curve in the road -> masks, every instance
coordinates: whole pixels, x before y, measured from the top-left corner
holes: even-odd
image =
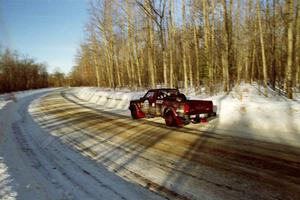
[[[66,90],[62,92],[54,92],[31,104],[30,113],[38,124],[52,135],[59,141],[77,150],[94,161],[127,180],[141,185],[172,199],[269,199],[297,199],[300,195],[300,163],[299,159],[300,149],[283,145],[215,134],[211,132],[201,132],[187,127],[180,129],[167,127],[163,124],[144,120],[133,120],[128,117],[105,111],[99,106],[82,101]]]
[[[9,180],[1,180],[0,185],[0,199],[47,199],[51,200],[66,199],[118,199],[123,200],[147,198],[155,200],[164,198],[137,185],[129,183],[87,158],[70,148],[69,148],[56,137],[48,133],[35,123],[28,111],[30,102],[46,92],[41,93],[21,98],[16,102],[9,102],[0,112],[0,147],[1,167],[5,164],[6,176],[10,178]],[[38,100],[32,104],[38,103]],[[0,174],[1,179],[3,174]]]

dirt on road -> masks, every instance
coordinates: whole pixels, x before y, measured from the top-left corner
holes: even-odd
[[[76,199],[80,200],[85,199],[114,199],[118,200],[145,199],[159,200],[165,198],[138,185],[126,181],[95,162],[86,157],[64,144],[60,138],[50,134],[33,121],[32,116],[28,113],[29,102],[48,92],[44,91],[34,95],[29,95],[21,98],[16,102],[8,102],[5,107],[0,110],[0,199],[7,200],[13,200],[17,199],[24,200],[61,200]],[[43,117],[34,117],[43,121]],[[62,126],[57,125],[57,129],[62,129]],[[58,95],[62,98],[58,92],[53,94]],[[45,97],[46,100],[53,95]],[[56,129],[55,127],[50,133]],[[49,125],[54,123],[49,122]]]
[[[93,161],[126,180],[160,194],[170,199],[296,199],[300,199],[300,149],[295,147],[218,134],[206,131],[201,131],[187,127],[178,129],[167,127],[161,123],[145,119],[139,120],[133,120],[128,117],[105,111],[101,106],[96,106],[77,98],[71,93],[67,91],[55,92],[31,103],[29,111],[36,123],[55,138],[45,143],[45,147],[56,141],[62,142],[67,147],[74,149]],[[91,172],[85,172],[92,176],[97,176]]]

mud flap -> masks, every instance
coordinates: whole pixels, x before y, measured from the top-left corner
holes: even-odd
[[[181,117],[177,116],[175,118],[176,126],[179,127],[185,127],[183,126],[189,123]]]
[[[200,118],[200,123],[208,123],[208,122],[207,118]]]
[[[137,111],[137,117],[140,118],[144,118],[145,117],[145,113],[143,113],[139,108]]]

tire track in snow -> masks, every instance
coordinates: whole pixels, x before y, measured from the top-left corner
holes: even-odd
[[[28,156],[33,164],[32,165],[34,168],[39,169],[43,167],[36,154],[36,153],[40,154],[47,155],[47,160],[54,166],[50,167],[57,170],[64,178],[63,179],[68,181],[78,189],[76,190],[83,191],[87,196],[83,199],[107,199],[102,194],[96,191],[91,190],[87,187],[79,180],[75,178],[80,173],[90,178],[89,183],[94,182],[94,184],[98,185],[101,192],[113,194],[112,199],[118,199],[127,200],[127,198],[117,191],[115,190],[91,173],[90,173],[88,169],[82,168],[78,163],[76,159],[75,160],[70,156],[62,151],[58,146],[65,150],[62,144],[57,140],[53,143],[49,149],[50,144],[43,148],[40,145],[42,141],[36,141],[32,134],[27,134],[28,139],[27,142],[25,137],[26,131],[22,131],[22,127],[19,126],[20,122],[23,122],[25,125],[24,118],[26,121],[26,117],[23,112],[22,120],[14,123],[13,125],[16,135],[22,149]],[[72,166],[72,171],[77,173],[72,173],[64,168],[67,166]],[[49,174],[46,170],[43,170],[42,175]],[[35,146],[37,148],[34,150],[29,147]],[[32,145],[28,145],[28,141],[32,141]],[[55,184],[59,184],[59,182],[54,180]],[[52,179],[49,180],[53,180],[56,178],[48,176]],[[63,187],[63,185],[59,185],[59,187]]]
[[[175,138],[180,137],[188,129],[176,130],[167,128],[162,125],[156,126],[152,126],[153,123],[141,122],[133,122],[127,118],[123,120],[117,115],[99,111],[99,113],[85,106],[82,107],[70,101],[66,101],[58,94],[54,94],[42,100],[40,107],[42,115],[46,117],[39,122],[45,121],[44,127],[47,128],[47,118],[50,117],[54,120],[78,119],[85,113],[86,116],[76,124],[71,120],[68,126],[70,134],[62,130],[63,126],[59,128],[55,129],[55,122],[52,127],[58,136],[61,135],[63,141],[88,154],[93,159],[97,159],[97,155],[101,155],[101,150],[105,151],[110,148],[116,151],[122,151],[120,155],[129,160],[132,156],[134,162],[145,162],[147,159],[149,164],[157,170],[167,171],[171,170],[170,174],[180,174],[180,179],[174,179],[174,181],[189,179],[193,178],[193,174],[188,171],[193,170],[200,172],[196,179],[205,180],[215,184],[214,188],[219,187],[223,188],[221,194],[228,195],[232,195],[226,199],[237,199],[242,196],[246,198],[259,198],[266,197],[266,199],[280,198],[284,195],[288,195],[292,197],[299,186],[299,176],[295,169],[299,168],[299,162],[294,161],[298,154],[288,150],[285,151],[286,155],[277,161],[269,155],[276,152],[276,145],[261,143],[261,146],[267,145],[269,149],[267,152],[253,141],[253,144],[248,140],[233,139],[234,144],[229,137],[223,137],[216,135],[210,137],[200,133],[197,137],[201,137],[202,143],[190,143],[189,145],[182,143],[176,143],[176,148],[165,147],[166,138],[159,139],[160,133],[155,134],[153,129],[157,127],[158,130],[162,132],[169,131],[176,132],[174,138],[168,136],[168,142],[176,142]],[[123,167],[121,162],[114,160],[114,156],[115,152],[111,151],[111,154],[107,155],[108,164],[106,165],[105,159],[100,160],[105,166],[116,165],[118,170],[125,168],[127,170],[139,175],[143,185],[152,181],[142,173],[144,169],[133,168],[137,166]],[[154,162],[157,157],[148,153],[151,152],[155,154],[155,150],[167,156],[168,154],[183,159],[175,160],[175,165],[165,159],[162,165],[157,164],[162,161]],[[155,183],[159,186],[153,189],[159,191],[160,188],[165,188],[188,198],[197,199],[195,195],[181,191],[179,193],[179,188]],[[139,131],[146,130],[149,132],[137,134],[138,137],[124,136],[114,136],[113,124],[123,127],[123,131],[118,129],[121,135],[132,134]],[[212,172],[221,176],[219,180],[202,173],[201,168],[197,170],[197,166],[207,166]],[[98,144],[98,150],[88,146],[83,142],[88,141],[99,142],[104,141],[102,145]],[[222,176],[227,177],[226,173],[231,174],[234,181],[229,181],[227,186],[222,183]],[[291,171],[285,171],[277,177],[273,175],[284,167]],[[249,188],[253,189],[256,187],[262,194],[248,192],[250,191],[244,190]],[[276,191],[280,185],[291,193]],[[157,143],[151,145],[151,137],[158,139]],[[187,153],[182,154],[184,145],[188,149]],[[128,178],[134,182],[138,182],[133,176]],[[135,149],[143,151],[141,153],[134,153]],[[126,173],[117,173],[120,175],[126,177]],[[112,128],[109,128],[109,120],[112,120],[111,124]],[[159,147],[166,148],[163,153]],[[249,146],[240,145],[248,142]],[[257,178],[262,179],[262,182],[257,182]],[[127,141],[129,143],[123,143],[122,140]],[[245,185],[244,181],[251,185]],[[175,167],[181,166],[180,170]],[[294,173],[295,177],[289,175]],[[235,183],[234,187],[229,185]],[[95,123],[91,123],[94,119]],[[95,125],[98,121],[99,125]],[[280,154],[276,157],[280,158]],[[114,167],[110,170],[114,171]],[[287,188],[287,184],[291,187]],[[262,187],[257,187],[257,184]],[[100,137],[104,134],[103,138]]]
[[[97,198],[87,191],[70,176],[67,174],[69,173],[64,170],[64,166],[60,166],[62,165],[54,159],[54,155],[47,152],[42,148],[41,148],[39,143],[36,142],[36,139],[29,134],[37,130],[24,130],[27,118],[26,117],[24,111],[20,110],[18,112],[22,115],[21,120],[15,121],[12,125],[13,132],[22,152],[24,152],[30,161],[32,167],[36,169],[43,176],[50,181],[52,185],[54,185],[58,192],[59,191],[66,186],[62,184],[56,180],[58,175],[64,178],[64,184],[66,184],[66,180],[68,180],[70,184],[78,189],[78,191],[82,191],[85,193],[84,197],[88,199],[95,199]],[[63,199],[75,199],[70,193],[63,191]],[[63,155],[61,154],[56,154],[55,159]],[[44,158],[46,154],[46,159]]]
[[[5,146],[17,146],[15,150],[20,152],[16,158],[20,159],[23,166],[17,169],[20,173],[15,181],[18,185],[18,178],[24,179],[26,174],[22,175],[22,171],[28,170],[35,182],[39,183],[39,188],[44,196],[38,194],[31,196],[35,199],[64,199],[118,199],[122,200],[146,198],[156,200],[163,199],[158,195],[150,192],[142,188],[126,182],[122,180],[114,174],[109,172],[92,161],[71,149],[51,135],[42,130],[32,119],[28,112],[29,102],[37,96],[22,99],[14,104],[9,104],[10,112],[15,116],[9,117],[6,121],[6,129],[4,134],[10,137],[10,140],[4,140],[10,143]],[[22,193],[18,194],[18,198],[27,199],[26,196],[30,196],[26,190]],[[13,163],[8,163],[8,168],[11,168],[15,161],[11,159]],[[13,172],[12,177],[16,176]],[[3,150],[11,150],[7,148]],[[26,180],[22,182],[30,182]]]

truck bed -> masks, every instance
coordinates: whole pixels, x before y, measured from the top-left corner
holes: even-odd
[[[189,104],[189,113],[190,115],[206,113],[212,113],[213,111],[213,105],[212,101],[198,100],[186,100],[185,102],[188,106]]]

